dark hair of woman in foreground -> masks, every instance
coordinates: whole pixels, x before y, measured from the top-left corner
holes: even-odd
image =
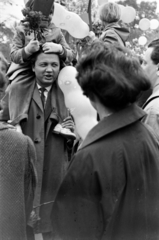
[[[122,109],[128,105],[134,103],[137,99],[141,91],[144,91],[150,88],[150,83],[147,77],[144,73],[139,62],[138,58],[132,54],[129,50],[118,45],[113,45],[105,43],[99,41],[92,44],[81,58],[76,68],[78,72],[77,79],[80,85],[83,90],[85,95],[89,97],[89,99],[93,101],[95,95],[101,103],[105,106],[111,109],[116,111]]]

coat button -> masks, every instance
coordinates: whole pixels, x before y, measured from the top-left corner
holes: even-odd
[[[41,140],[40,138],[35,138],[34,141],[34,143],[38,143],[42,141]]]
[[[41,117],[39,114],[35,117],[38,119],[42,118]]]

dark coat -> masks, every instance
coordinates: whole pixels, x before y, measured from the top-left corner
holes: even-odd
[[[11,239],[14,240],[26,240],[26,225],[31,213],[33,205],[34,191],[35,193],[36,178],[35,163],[36,159],[35,150],[34,146],[30,138],[20,133],[18,133],[14,130],[12,130],[8,124],[0,123],[0,239],[3,240]]]
[[[55,202],[51,216],[54,233],[54,239],[71,240],[91,240],[95,239],[110,240],[157,240],[159,237],[159,151],[158,144],[144,124],[140,122],[145,113],[135,105],[132,105],[123,110],[104,118],[101,122],[92,129],[84,141],[81,147],[74,157],[69,167],[68,172],[64,180],[59,189]]]
[[[128,28],[124,27],[121,27],[118,23],[114,22],[116,23],[110,23],[107,25],[106,26],[99,39],[107,43],[111,43],[112,44],[117,43],[122,46],[125,46],[125,42],[126,42],[128,38],[130,33]]]
[[[51,211],[54,199],[55,199],[56,193],[64,177],[67,168],[68,162],[68,156],[67,152],[66,139],[60,135],[54,133],[53,130],[57,123],[63,120],[67,115],[67,110],[64,103],[64,99],[63,94],[59,88],[54,84],[49,93],[45,109],[45,112],[44,112],[39,92],[37,87],[34,82],[34,90],[29,109],[28,115],[28,119],[20,122],[22,129],[23,133],[31,137],[35,145],[37,156],[38,187],[35,196],[34,207],[36,207],[36,213],[39,214],[41,221],[40,219],[36,225],[35,230],[36,233],[43,232],[47,232],[51,231],[50,216]],[[41,204],[51,202],[51,203],[38,207]]]

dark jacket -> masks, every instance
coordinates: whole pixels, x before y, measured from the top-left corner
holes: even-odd
[[[99,39],[107,43],[118,43],[122,46],[125,46],[125,43],[129,36],[129,32],[130,33],[128,28],[120,27],[121,26],[117,23],[111,23],[107,25],[104,30]]]
[[[159,147],[153,136],[141,121],[145,113],[134,104],[105,118],[89,132],[81,147],[75,155],[69,168],[66,176],[59,189],[55,202],[51,216],[55,239],[72,240],[93,240],[97,239],[108,240],[141,240],[150,239],[157,240],[159,236]]]
[[[14,240],[26,240],[26,225],[31,213],[33,205],[33,201],[35,189],[36,181],[37,181],[36,177],[35,164],[36,159],[34,146],[30,138],[20,133],[18,133],[14,130],[7,124],[0,122],[0,239],[3,240],[11,239]]]
[[[40,216],[39,220],[35,227],[35,232],[38,233],[45,232],[49,232],[52,230],[50,220],[50,215],[52,208],[53,202],[55,198],[57,191],[65,175],[68,164],[68,160],[67,145],[66,139],[60,135],[54,133],[53,130],[57,123],[61,122],[65,118],[67,117],[67,110],[65,106],[64,100],[64,96],[62,92],[56,83],[54,83],[48,95],[46,106],[44,112],[39,92],[35,81],[32,83],[33,87],[32,98],[28,101],[30,102],[28,114],[25,116],[21,115],[20,117],[16,119],[16,124],[18,123],[21,125],[23,133],[29,136],[33,141],[36,149],[37,157],[37,165],[38,181],[36,195],[35,193],[34,205],[37,216]],[[6,98],[13,90],[17,88],[13,81],[8,92]],[[9,109],[6,105],[5,114],[6,112],[5,119],[9,116]],[[2,112],[2,118],[4,117]],[[44,204],[40,207],[38,207],[42,204]],[[48,204],[45,203],[51,202]]]

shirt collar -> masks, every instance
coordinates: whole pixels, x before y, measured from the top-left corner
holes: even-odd
[[[49,92],[52,86],[53,85],[46,87],[45,88],[48,93]],[[41,88],[43,88],[37,83],[38,90]]]

